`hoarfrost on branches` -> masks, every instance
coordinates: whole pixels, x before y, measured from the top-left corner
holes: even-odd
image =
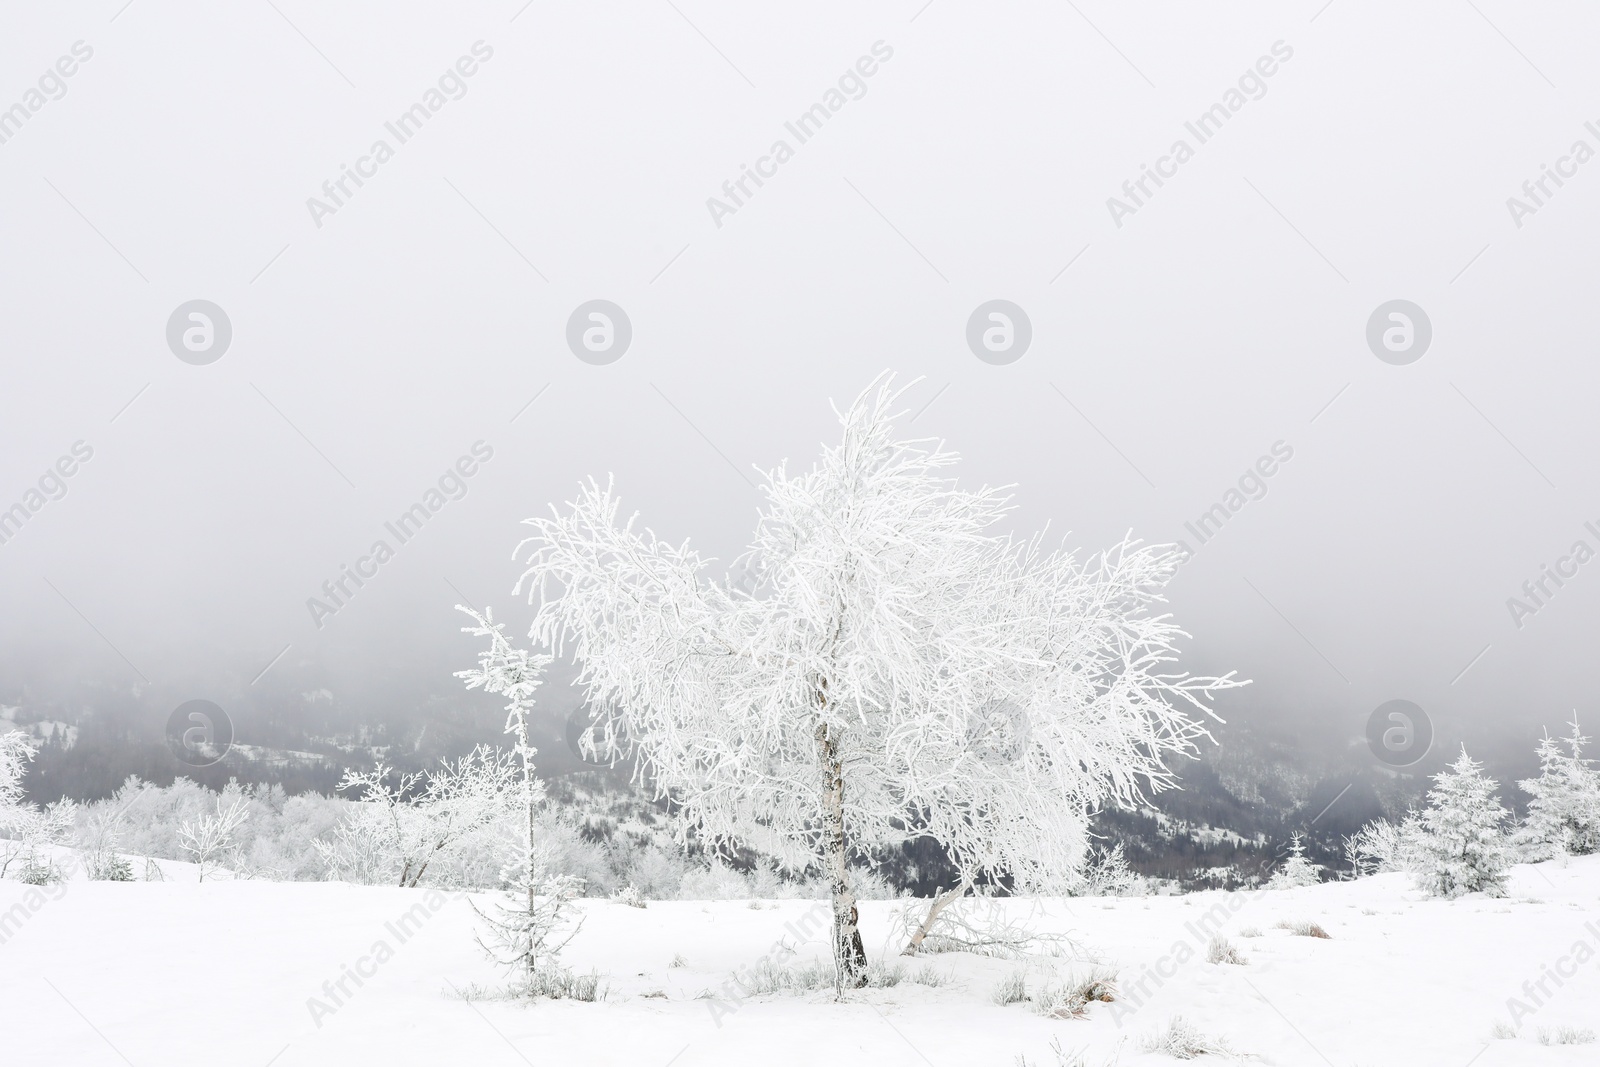
[[[241,791],[234,787],[231,796],[218,796],[215,813],[181,825],[178,834],[180,848],[192,857],[198,868],[198,880],[203,882],[207,873],[214,870],[219,859],[233,847],[233,834],[244,822],[248,814],[247,803]]]
[[[519,857],[502,871],[504,898],[486,910],[472,905],[486,925],[477,942],[493,960],[518,972],[521,989],[529,997],[542,989],[562,987],[555,972],[560,951],[576,934],[582,923],[572,924],[569,903],[582,886],[579,879],[551,874],[537,835],[536,815],[545,798],[543,784],[535,777],[535,747],[528,741],[528,716],[551,656],[534,654],[511,645],[489,611],[484,614],[460,607],[478,623],[462,631],[488,640],[488,647],[480,655],[478,669],[456,673],[468,687],[507,697],[505,732],[512,735],[520,772],[522,849]]]
[[[438,770],[396,775],[391,767],[381,762],[369,771],[347,770],[337,788],[358,795],[361,802],[349,820],[334,830],[330,840],[316,842],[332,870],[361,881],[390,881],[405,888],[419,885],[433,861],[511,812],[522,791],[513,754],[481,744],[465,757],[442,761]]]
[[[574,658],[598,720],[587,737],[602,753],[636,752],[639,777],[680,806],[681,829],[714,848],[748,847],[772,856],[792,870],[819,870],[831,881],[840,989],[864,980],[850,862],[924,836],[940,843],[964,877],[1007,879],[1018,891],[1068,887],[1085,853],[1088,818],[1097,808],[1175,784],[1163,756],[1188,753],[1207,730],[1191,712],[1235,679],[1190,676],[1174,669],[1180,629],[1156,607],[1177,563],[1171,551],[1127,539],[1088,559],[999,532],[1011,509],[1005,490],[960,488],[948,474],[958,458],[935,442],[895,439],[893,382],[880,379],[840,415],[844,437],[804,474],[780,466],[762,476],[765,501],[749,551],[735,564],[752,582],[721,581],[689,543],[671,544],[627,518],[610,484],[586,483],[567,509],[533,520],[521,590],[541,599],[530,637]]]

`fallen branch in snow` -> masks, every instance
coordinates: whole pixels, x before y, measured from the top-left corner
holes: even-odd
[[[965,895],[972,885],[971,875],[966,875],[956,887],[942,893],[937,894],[931,903],[925,918],[912,935],[900,955],[915,955],[940,915],[949,904]]]
[[[919,923],[915,904],[900,909],[897,916],[901,927],[913,941],[902,954],[965,952],[992,957],[1013,959],[1034,954],[1060,956],[1076,952],[1077,944],[1067,933],[1038,933],[1023,919],[1007,916],[1004,901],[994,898],[973,898],[958,900],[953,889],[935,900],[926,916]]]

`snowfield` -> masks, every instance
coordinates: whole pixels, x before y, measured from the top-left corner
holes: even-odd
[[[645,910],[597,899],[579,902],[585,925],[564,956],[574,970],[601,972],[607,989],[601,1002],[465,999],[458,991],[503,983],[472,942],[476,919],[465,897],[438,892],[333,884],[193,880],[192,868],[164,862],[168,882],[72,882],[45,888],[0,881],[0,1062],[12,1067],[400,1064],[668,1066],[778,1064],[973,1065],[1058,1064],[1051,1040],[1089,1065],[1173,1062],[1165,1053],[1141,1051],[1140,1039],[1178,1015],[1255,1063],[1327,1067],[1600,1063],[1600,1044],[1541,1045],[1539,1031],[1600,1029],[1600,860],[1599,856],[1514,869],[1507,899],[1424,900],[1401,874],[1282,891],[1164,897],[1007,900],[1010,914],[1078,939],[1078,956],[1015,961],[950,952],[905,961],[907,981],[832,1003],[829,992],[743,996],[732,977],[787,944],[798,948],[788,964],[828,959],[824,906],[810,901],[651,902]],[[1025,965],[1029,991],[1090,966],[1093,959],[1117,970],[1118,999],[1090,1004],[1086,1019],[1050,1020],[1024,1004],[996,1005],[993,990]],[[893,901],[860,905],[870,956],[883,959]],[[1248,964],[1207,963],[1206,942],[1219,925]],[[1316,922],[1330,937],[1299,936],[1274,926],[1279,920]],[[928,966],[948,980],[935,988],[909,979]],[[1495,1022],[1518,1025],[1515,1038],[1492,1038]]]

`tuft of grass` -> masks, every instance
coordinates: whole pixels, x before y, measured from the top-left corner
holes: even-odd
[[[1065,983],[1048,986],[1028,998],[1036,1012],[1048,1018],[1061,1019],[1074,1019],[1086,1017],[1088,1005],[1094,1002],[1113,1002],[1116,998],[1116,971],[1096,965],[1083,974],[1069,978]]]
[[[1252,925],[1241,928],[1238,935],[1243,938],[1257,938],[1262,936],[1262,932],[1259,927]]]
[[[1490,1033],[1491,1038],[1499,1040],[1505,1040],[1514,1039],[1517,1035],[1517,1030],[1507,1022],[1503,1021],[1496,1021],[1491,1028]]]
[[[776,993],[803,993],[834,988],[836,975],[833,962],[823,960],[791,965],[778,964],[769,959],[762,959],[755,966],[734,974],[733,978],[745,997]],[[930,967],[910,976],[902,964],[886,965],[880,962],[870,962],[867,974],[867,987],[872,988],[892,988],[906,981],[928,985],[943,985],[944,977],[934,973]]]
[[[1590,1044],[1596,1042],[1596,1035],[1593,1030],[1567,1026],[1560,1026],[1552,1029],[1541,1027],[1537,1034],[1538,1043],[1545,1046]]]
[[[1215,937],[1210,940],[1207,950],[1207,962],[1214,964],[1246,965],[1250,962],[1224,937]]]
[[[1326,930],[1316,923],[1304,920],[1293,921],[1283,920],[1275,924],[1276,928],[1287,930],[1293,935],[1324,939],[1332,939]]]
[[[1026,976],[1025,971],[1018,969],[1007,976],[998,984],[992,994],[992,999],[997,1005],[1002,1006],[1023,1002],[1028,999],[1026,984]]]
[[[908,976],[908,980],[914,984],[930,987],[941,987],[947,984],[949,980],[949,975],[936,971],[931,964],[923,967]]]
[[[1053,1037],[1050,1045],[1057,1067],[1089,1067],[1087,1058],[1088,1052],[1086,1047],[1079,1047],[1068,1050],[1063,1048],[1059,1037]],[[1017,1067],[1032,1067],[1025,1055],[1018,1054],[1016,1061]],[[1115,1061],[1107,1061],[1108,1067],[1114,1067]]]
[[[683,968],[688,966],[688,959],[680,952],[675,954],[670,963],[668,968]]]
[[[906,974],[904,966],[900,964],[885,965],[878,963],[869,963],[867,978],[867,987],[872,988],[891,988],[897,986],[905,980]]]
[[[602,986],[602,979],[597,971],[579,975],[564,969],[537,973],[532,981],[523,984],[528,996],[544,996],[554,999],[566,999],[592,1003],[604,998],[606,990]]]
[[[1165,1027],[1151,1032],[1141,1038],[1140,1046],[1143,1051],[1164,1053],[1177,1059],[1189,1060],[1204,1055],[1237,1056],[1232,1048],[1224,1041],[1207,1037],[1180,1016],[1174,1016]]]
[[[804,964],[788,966],[775,963],[769,959],[764,958],[745,972],[736,973],[734,978],[744,995],[751,996],[782,992],[798,993],[833,988],[835,975],[832,964],[819,961]]]
[[[603,1001],[608,991],[599,972],[579,975],[567,970],[552,968],[536,972],[531,978],[519,977],[506,985],[498,987],[487,987],[475,983],[456,989],[457,995],[468,1003],[478,1000],[526,1000],[542,997],[590,1002]]]

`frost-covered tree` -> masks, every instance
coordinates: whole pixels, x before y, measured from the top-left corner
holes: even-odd
[[[1421,834],[1419,818],[1415,812],[1409,812],[1400,823],[1379,819],[1365,825],[1356,833],[1342,838],[1342,848],[1356,878],[1377,874],[1409,871],[1414,868],[1412,853]]]
[[[1234,679],[1191,676],[1173,669],[1181,630],[1156,607],[1177,563],[1171,551],[1126,540],[1088,559],[1001,532],[1012,507],[1002,490],[960,488],[949,475],[957,457],[936,442],[897,440],[892,427],[898,392],[881,380],[841,413],[843,439],[803,474],[781,466],[763,474],[764,503],[750,548],[734,568],[755,578],[741,587],[722,577],[687,543],[671,544],[627,518],[611,486],[588,482],[566,509],[535,519],[519,589],[540,603],[529,637],[574,658],[596,718],[585,741],[611,757],[632,749],[639,777],[678,806],[681,832],[714,849],[744,846],[776,858],[790,870],[820,871],[831,887],[838,989],[865,981],[850,865],[908,841],[929,837],[943,847],[963,876],[1003,880],[1019,889],[1069,886],[1085,852],[1088,816],[1100,806],[1174,784],[1164,756],[1189,753],[1206,728],[1190,712]]]
[[[541,987],[541,974],[553,966],[562,948],[577,932],[577,925],[569,928],[569,902],[581,886],[576,878],[552,875],[537,832],[537,814],[545,799],[543,784],[536,778],[534,758],[538,751],[528,740],[528,716],[551,656],[537,655],[511,645],[504,635],[504,624],[494,623],[491,614],[460,608],[479,623],[463,631],[488,640],[489,645],[480,655],[478,669],[456,673],[471,688],[507,697],[505,732],[512,735],[520,772],[521,826],[522,848],[517,859],[501,872],[506,899],[487,912],[472,905],[488,927],[478,942],[492,959],[521,973],[519,980],[529,996]]]
[[[1460,756],[1446,771],[1434,776],[1426,806],[1401,834],[1413,837],[1402,849],[1420,887],[1431,894],[1450,898],[1479,890],[1493,896],[1503,896],[1512,854],[1503,826],[1509,816],[1495,792],[1498,784],[1482,772],[1482,765],[1472,760],[1463,748]]]
[[[0,834],[7,839],[0,852],[0,877],[4,877],[10,867],[22,851],[22,831],[29,818],[31,806],[26,803],[23,782],[29,762],[34,758],[35,746],[27,736],[19,731],[9,730],[0,734]]]
[[[1302,836],[1297,833],[1292,836],[1290,852],[1282,867],[1271,876],[1266,885],[1267,889],[1287,889],[1320,884],[1320,872],[1322,868],[1306,857]]]
[[[438,770],[397,775],[391,767],[381,762],[369,771],[346,770],[338,790],[358,795],[360,802],[350,818],[317,846],[334,872],[363,881],[389,880],[403,887],[417,887],[434,861],[475,834],[501,820],[514,807],[521,792],[514,755],[488,746],[480,746],[458,760],[442,760]]]
[[[0,846],[0,878],[15,869],[16,876],[23,881],[40,884],[57,881],[65,875],[54,859],[54,846],[63,844],[70,838],[79,806],[69,798],[41,807],[27,801],[22,783],[26,770],[36,751],[36,743],[19,731],[0,732],[0,833],[6,840]]]
[[[1546,733],[1537,748],[1540,766],[1539,777],[1520,781],[1518,786],[1531,796],[1524,824],[1513,837],[1529,859],[1538,860],[1567,855],[1584,855],[1600,850],[1600,772],[1593,761],[1582,756],[1587,742],[1575,719],[1570,737],[1558,741]]]
[[[0,731],[0,816],[4,816],[24,803],[25,792],[22,784],[29,763],[35,756],[35,745],[27,735],[17,730]]]
[[[248,817],[248,806],[242,791],[231,783],[231,794],[217,797],[215,812],[192,822],[186,821],[179,828],[178,835],[180,848],[192,857],[198,868],[198,881],[203,882],[208,872],[213,871],[222,857],[233,849],[235,833]]]

